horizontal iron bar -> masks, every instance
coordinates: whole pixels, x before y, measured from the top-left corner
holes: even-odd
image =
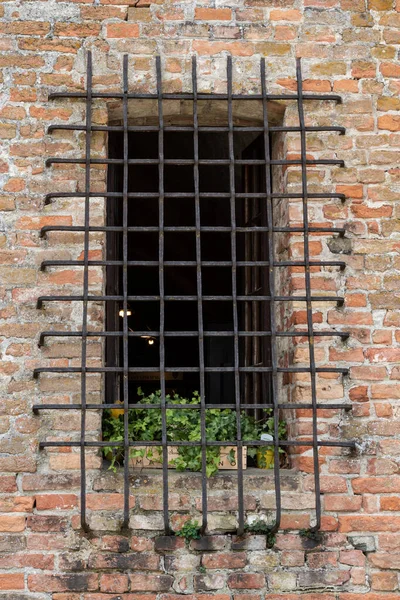
[[[346,130],[343,126],[310,126],[303,129],[307,132],[337,132],[341,135],[344,135]],[[60,124],[49,125],[47,133],[58,130],[88,131],[86,125]],[[231,129],[227,126],[198,126],[198,132],[220,133],[224,132],[228,133]],[[138,126],[128,126],[127,132],[160,132],[159,126],[140,125]],[[118,132],[124,132],[124,126],[106,126],[92,125],[89,131]],[[162,128],[164,132],[195,132],[194,126],[166,126]],[[271,126],[268,131],[275,132],[300,132],[303,130],[298,126]],[[233,131],[240,132],[263,132],[265,127],[255,126],[233,126]]]
[[[115,158],[91,158],[87,160],[84,158],[65,158],[51,157],[45,160],[47,168],[53,164],[73,164],[114,165],[124,165],[124,160]],[[197,164],[201,166],[228,166],[231,164],[229,159],[200,159],[196,162],[192,159],[163,159],[162,165],[185,166]],[[301,159],[280,159],[267,161],[264,159],[236,159],[234,165],[265,165],[265,164],[290,166],[291,165],[300,165],[304,164]],[[345,166],[344,161],[339,159],[306,159],[305,165],[329,165],[343,167]],[[130,159],[127,161],[128,165],[160,165],[160,159],[144,159]]]
[[[235,297],[237,301],[244,302],[266,301],[275,302],[305,302],[310,299],[313,302],[338,302],[341,306],[344,302],[344,298],[335,296],[312,296],[308,299],[307,296],[240,296]],[[125,299],[121,296],[43,296],[38,298],[37,303],[37,308],[42,310],[44,302],[57,301],[90,301],[99,302],[116,301],[121,302]],[[191,295],[175,296],[165,295],[164,300],[174,302],[191,302],[198,301],[198,296]],[[147,302],[160,300],[160,296],[154,295],[149,296],[128,296],[126,301],[131,302],[145,301]],[[203,295],[202,300],[206,302],[232,301],[234,296],[209,296]]]
[[[34,412],[41,410],[81,410],[82,404],[35,404],[33,407]],[[278,409],[300,409],[313,410],[313,403],[283,403],[278,405]],[[335,404],[331,404],[317,403],[315,408],[320,409],[345,410],[347,411],[352,409],[352,405],[343,403]],[[85,409],[101,410],[112,409],[118,409],[123,410],[123,405],[120,403],[114,403],[112,404],[86,404]],[[171,404],[166,402],[165,407],[172,410],[179,409],[200,409],[202,404]],[[248,409],[272,409],[275,405],[271,403],[258,404],[242,403],[239,408]],[[161,409],[161,405],[147,404],[130,405],[128,410],[142,410]],[[230,409],[234,410],[237,404],[210,404],[206,403],[205,408],[210,410],[213,409],[222,409],[220,410]]]
[[[41,373],[105,373],[109,372],[118,373],[122,373],[126,371],[134,373],[144,373],[159,372],[159,368],[155,367],[129,367],[127,370],[122,367],[40,367],[33,370],[35,378]],[[314,370],[309,367],[284,367],[276,369],[278,372],[291,373],[306,373],[310,372],[323,373],[337,373],[348,374],[349,369],[336,367],[316,367]],[[200,371],[199,367],[166,367],[164,372],[190,372],[195,373]],[[239,372],[253,372],[257,373],[268,372],[272,372],[272,367],[249,367],[239,367]],[[234,372],[236,367],[204,367],[205,372]]]
[[[40,334],[38,346],[43,346],[45,337],[80,337],[84,334],[80,331],[73,332],[53,331],[45,331]],[[87,337],[123,337],[123,331],[93,331],[85,333]],[[198,331],[177,331],[169,332],[167,331],[163,333],[165,337],[199,337]],[[349,337],[349,332],[343,332],[331,331],[317,332],[313,331],[313,337],[332,337],[337,336],[346,339]],[[272,335],[270,331],[238,331],[239,337],[268,337]],[[297,331],[293,332],[286,331],[273,333],[278,337],[310,337],[308,331],[301,332]],[[232,337],[235,333],[232,331],[203,331],[204,337]],[[141,337],[146,336],[159,337],[160,333],[157,331],[148,331],[128,331],[128,337]]]
[[[158,94],[129,92],[127,95],[127,99],[139,99],[168,100],[172,99],[181,100],[194,100],[194,93],[163,93],[160,98]],[[292,100],[296,101],[300,98],[298,94],[268,94],[264,96],[261,94],[248,95],[244,94],[232,94],[231,99],[234,100]],[[327,101],[334,101],[339,103],[343,102],[341,96],[334,94],[302,94],[301,97],[304,100]],[[48,100],[61,98],[87,99],[87,93],[83,92],[53,92],[48,95]],[[196,100],[229,100],[228,94],[206,93],[201,93],[196,96]],[[112,99],[123,99],[126,95],[121,93],[91,92],[91,99],[107,98]]]
[[[83,226],[53,226],[49,225],[43,227],[40,231],[40,237],[45,237],[48,231],[86,232],[84,231],[95,232],[124,232],[125,230],[122,226],[91,226],[87,229]],[[346,232],[346,228],[324,227],[311,227],[307,228],[309,232],[318,233],[337,233],[343,237]],[[247,227],[236,227],[235,232],[241,233],[270,232],[268,227],[251,226]],[[160,231],[159,227],[153,226],[127,226],[126,231],[131,232],[153,232],[157,233]],[[301,227],[274,227],[271,231],[281,233],[304,233],[305,229]],[[223,232],[230,233],[232,228],[225,226],[204,226],[200,228],[200,232]],[[184,226],[168,227],[168,226],[163,229],[164,232],[196,232],[196,227]]]
[[[45,195],[45,204],[50,203],[53,198],[83,198],[92,197],[97,198],[101,197],[108,198],[124,198],[121,192],[90,192],[88,195],[83,192],[53,192]],[[336,198],[345,201],[346,197],[344,193],[324,193],[309,193],[307,196],[308,199],[331,199]],[[236,192],[234,195],[235,198],[267,198],[266,192]],[[231,194],[227,192],[199,192],[199,198],[232,198]],[[127,194],[127,198],[152,198],[159,199],[159,193],[155,192],[131,192]],[[277,193],[270,194],[270,198],[283,199],[303,199],[303,193]],[[164,198],[194,198],[195,196],[193,192],[164,192]]]
[[[273,446],[276,444],[280,446],[299,446],[310,447],[314,446],[314,441],[284,440],[272,441],[272,442],[256,440],[228,441],[209,441],[205,440],[205,446],[212,446],[226,447],[230,446],[237,447],[239,444],[247,447],[252,446]],[[124,447],[124,442],[96,441],[73,442],[75,441],[63,442],[50,441],[48,442],[40,442],[39,448],[54,447],[81,447],[81,446],[98,448],[107,447]],[[341,447],[356,448],[356,441],[326,441],[318,440],[316,445],[327,447]],[[167,441],[166,446],[171,447],[176,446],[201,447],[202,441],[195,442],[189,441]],[[158,441],[129,441],[129,447],[146,446],[162,446],[162,440]]]
[[[159,261],[143,260],[124,261],[118,260],[46,260],[41,263],[42,270],[47,267],[68,266],[84,267],[85,266],[136,266],[159,267]],[[164,261],[163,265],[169,267],[197,267],[197,261],[176,261]],[[343,261],[309,261],[309,266],[338,266],[345,269],[346,263]],[[229,267],[233,266],[232,261],[202,261],[200,265],[206,267]],[[267,261],[259,261],[237,261],[235,264],[240,267],[257,266],[268,266],[271,264]],[[273,263],[273,267],[288,266],[306,266],[306,263],[302,261],[281,261]]]

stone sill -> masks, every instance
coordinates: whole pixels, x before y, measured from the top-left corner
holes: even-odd
[[[162,469],[131,469],[130,482],[133,491],[141,488],[143,492],[154,493],[159,492],[163,476]],[[271,491],[275,489],[273,469],[265,470],[251,467],[243,470],[243,477],[245,481],[247,490],[256,490]],[[168,473],[168,482],[171,490],[180,490],[185,489],[192,492],[196,490],[201,491],[201,473],[188,471],[180,472],[169,468]],[[220,470],[218,473],[207,479],[207,489],[217,492],[237,489],[238,472],[234,470]],[[94,490],[107,492],[123,491],[123,473],[121,469],[116,473],[105,470],[94,481]],[[298,471],[294,469],[280,469],[280,475],[282,491],[297,491],[300,486],[300,477]]]

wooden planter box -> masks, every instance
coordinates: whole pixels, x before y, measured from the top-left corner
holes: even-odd
[[[146,450],[145,457],[130,458],[130,466],[134,468],[162,468],[162,462],[151,461],[146,457],[148,451],[153,451],[154,459],[158,458],[158,447],[150,446],[149,447],[143,446],[144,447],[139,446],[135,449]],[[236,447],[232,446],[228,446],[226,447],[221,447],[219,469],[224,470],[237,470],[237,463],[232,465],[228,460],[227,456],[231,450],[237,451]],[[172,460],[176,459],[179,455],[177,446],[168,446],[168,468],[174,469],[176,467],[170,464]],[[247,469],[247,447],[242,447],[243,469]]]

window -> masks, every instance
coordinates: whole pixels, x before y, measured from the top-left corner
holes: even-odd
[[[128,157],[139,162],[129,165],[128,172],[127,259],[128,327],[129,403],[135,403],[139,384],[146,393],[160,388],[160,246],[163,253],[165,371],[167,391],[176,392],[185,397],[203,386],[206,404],[234,406],[235,390],[234,334],[236,317],[238,334],[239,368],[257,369],[253,372],[239,370],[241,401],[249,412],[252,404],[271,402],[269,373],[260,369],[271,368],[269,312],[268,245],[267,217],[260,195],[266,196],[262,164],[247,164],[249,160],[263,161],[263,136],[258,132],[234,131],[233,150],[235,159],[234,182],[236,192],[234,219],[237,234],[232,239],[229,143],[227,123],[220,132],[202,131],[207,125],[200,126],[197,140],[187,126],[166,127],[163,140],[166,165],[164,169],[164,234],[161,242],[159,232],[159,164],[144,161],[158,161],[158,134],[141,130],[128,133]],[[108,226],[118,229],[107,233],[108,260],[118,263],[106,266],[107,294],[121,299],[107,303],[107,330],[123,331],[123,288],[122,207],[121,196],[108,200]],[[107,367],[114,368],[123,366],[123,340],[120,336],[106,338]],[[106,401],[123,399],[123,372],[111,372],[106,375]],[[109,168],[109,192],[122,194],[123,164]],[[122,159],[123,134],[118,132],[109,136],[110,158]],[[194,151],[197,144],[199,159],[197,196],[194,179]],[[200,352],[205,365],[204,382],[200,382]],[[232,245],[237,267],[233,272]],[[199,343],[199,322],[204,333]],[[237,307],[232,301],[237,295]]]
[[[67,265],[83,269],[83,295],[39,297],[38,308],[60,301],[83,303],[82,331],[44,331],[39,343],[52,336],[82,338],[82,366],[39,367],[34,374],[59,372],[75,374],[81,379],[81,403],[74,405],[35,405],[35,410],[53,409],[80,410],[82,421],[80,441],[43,441],[42,446],[75,446],[81,449],[81,487],[82,527],[86,527],[86,447],[102,447],[111,443],[86,439],[85,413],[100,406],[87,400],[88,378],[93,373],[104,375],[105,400],[100,409],[123,407],[124,440],[112,444],[128,456],[130,448],[141,444],[129,439],[128,422],[129,410],[136,402],[138,385],[161,388],[164,528],[169,531],[168,479],[167,451],[170,444],[166,432],[167,390],[181,390],[183,396],[197,388],[200,392],[199,402],[191,408],[201,411],[201,439],[180,441],[181,445],[202,448],[202,477],[203,531],[207,523],[207,486],[205,454],[208,446],[227,446],[227,441],[207,440],[204,418],[209,407],[231,407],[236,413],[237,433],[231,444],[237,448],[239,512],[239,534],[244,529],[244,507],[243,446],[273,446],[276,505],[275,531],[280,526],[281,498],[278,448],[282,446],[309,446],[313,451],[316,506],[316,530],[320,526],[321,512],[318,463],[319,446],[354,447],[354,442],[319,439],[317,428],[317,408],[348,409],[347,404],[318,404],[316,380],[319,373],[346,374],[347,369],[316,364],[313,339],[322,336],[348,337],[345,332],[315,330],[313,323],[313,302],[342,303],[341,297],[313,295],[311,284],[311,268],[345,268],[342,261],[312,260],[310,252],[310,233],[345,233],[328,227],[312,226],[309,221],[308,203],[311,198],[330,199],[339,194],[308,190],[307,171],[311,165],[343,165],[342,160],[307,158],[306,133],[318,131],[343,132],[341,127],[305,126],[303,100],[338,101],[338,96],[302,94],[300,61],[297,66],[297,94],[266,94],[265,60],[261,59],[261,93],[252,95],[233,94],[232,60],[227,58],[227,94],[202,94],[197,91],[197,67],[193,58],[193,91],[181,94],[162,94],[161,60],[157,58],[157,94],[132,93],[128,91],[128,59],[124,56],[123,93],[96,93],[92,88],[91,57],[88,53],[87,93],[53,94],[53,98],[68,97],[86,99],[86,125],[68,125],[58,127],[86,132],[86,157],[49,159],[47,163],[85,164],[85,191],[50,194],[48,200],[65,196],[85,199],[84,226],[48,226],[42,229],[43,236],[50,230],[84,232],[83,260],[45,260],[41,268]],[[307,439],[280,440],[277,434],[280,410],[307,409],[312,416],[312,435]],[[242,439],[240,414],[243,409],[260,416],[264,407],[273,409],[274,441]],[[311,402],[294,403],[281,398],[280,390],[283,378],[306,373],[310,380]],[[92,101],[97,98],[121,102],[122,123],[105,126],[92,125]],[[304,367],[288,364],[278,356],[282,340],[288,344],[300,335],[309,339],[309,365]],[[278,260],[274,235],[295,233],[303,235],[303,257],[299,260]],[[296,102],[299,123],[295,127],[270,124],[268,112],[274,101]],[[291,159],[275,157],[272,151],[274,135],[289,132],[299,133],[300,155]],[[287,328],[276,307],[295,301],[305,306],[305,328]],[[292,295],[284,284],[277,287],[285,267],[304,271],[305,293]],[[300,200],[302,227],[281,223],[282,202],[292,198]],[[105,339],[105,366],[90,366],[87,355],[88,338]],[[90,139],[96,130],[109,133],[109,157],[93,158]],[[91,330],[88,318],[88,303],[101,301],[105,308],[105,330]],[[299,193],[282,190],[282,170],[297,164],[301,178]],[[91,165],[108,165],[108,190],[103,193],[92,190]],[[89,293],[89,271],[92,266],[103,266],[106,279],[104,295]],[[105,259],[97,260],[90,256],[90,234],[96,232],[104,233],[107,248]],[[100,195],[106,199],[106,225],[91,223],[90,203]],[[130,102],[147,101],[149,119],[133,126],[129,121]],[[166,108],[177,103],[187,122],[169,125]],[[124,461],[125,525],[129,517],[129,460]],[[218,103],[222,108],[216,122],[210,107]],[[248,124],[252,110],[258,111],[258,124]],[[144,410],[154,410],[154,406],[144,406]]]

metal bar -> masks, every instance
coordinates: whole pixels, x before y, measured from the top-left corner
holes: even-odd
[[[170,533],[168,499],[168,453],[166,405],[165,366],[165,340],[164,336],[165,322],[165,302],[164,279],[164,167],[166,161],[164,155],[164,128],[163,105],[161,64],[161,57],[157,55],[156,60],[157,82],[157,98],[159,127],[158,144],[158,150],[159,156],[158,163],[159,167],[158,171],[159,183],[159,265],[160,321],[159,350],[160,354],[160,369],[161,405],[162,424],[163,482],[163,506],[164,528],[167,535]]]
[[[246,302],[244,309],[244,327],[245,331],[250,331],[255,328],[252,325],[252,318],[251,305]],[[252,339],[245,337],[244,362],[245,366],[250,366],[251,362]],[[252,234],[246,232],[244,239],[244,247],[245,260],[247,261],[251,259],[251,242]],[[245,281],[244,288],[245,295],[251,292],[252,278],[252,269],[246,267],[244,277]],[[251,392],[251,375],[245,375],[244,380],[244,391],[243,395],[246,403],[249,400]],[[244,221],[247,223],[250,217],[253,200],[247,197],[244,200]],[[245,167],[243,176],[244,180],[244,188],[245,192],[249,192],[250,182],[250,167]]]
[[[269,305],[270,315],[271,339],[271,358],[272,368],[271,387],[273,404],[274,432],[274,474],[276,509],[276,516],[272,531],[275,532],[279,530],[281,519],[281,495],[279,453],[279,414],[278,391],[278,360],[277,351],[275,307],[272,300]],[[268,268],[269,280],[269,290],[271,295],[271,299],[275,300],[275,291],[274,252],[273,221],[273,208],[271,196],[272,191],[271,172],[269,166],[270,153],[269,130],[266,84],[265,58],[262,56],[260,67],[261,84],[263,100],[264,145],[264,150],[266,162],[265,175],[267,197],[266,201],[267,217],[267,223],[271,232],[268,236],[268,259],[271,266]]]
[[[35,411],[42,410],[50,410],[54,409],[61,410],[81,410],[81,404],[36,404],[32,406]],[[278,403],[279,409],[299,409],[312,410],[314,406],[310,403]],[[352,410],[352,405],[343,403],[335,404],[331,404],[317,403],[317,409],[345,410],[348,411]],[[86,409],[102,410],[116,408],[121,408],[121,403],[93,404],[86,403]],[[202,403],[192,404],[174,404],[166,403],[166,409],[172,410],[177,409],[202,409]],[[250,403],[246,402],[241,404],[241,408],[249,408],[270,409],[276,406],[272,403]],[[211,409],[236,409],[236,404],[206,404],[206,410]],[[157,408],[157,405],[151,404],[129,405],[129,410],[153,410]]]
[[[85,167],[85,184],[84,235],[84,258],[83,263],[84,267],[83,280],[83,302],[82,331],[81,374],[81,433],[80,431],[81,443],[80,464],[81,470],[81,526],[84,531],[88,531],[88,525],[86,521],[86,468],[85,449],[86,419],[86,373],[87,351],[88,296],[89,280],[89,239],[90,205],[89,196],[91,184],[90,159],[91,149],[92,107],[92,56],[90,51],[88,51],[87,58],[87,88],[86,111],[86,122],[85,153],[86,158]]]
[[[307,296],[276,296],[272,298],[269,296],[237,296],[236,300],[242,302],[253,302],[257,301],[261,302],[268,301],[307,302]],[[37,299],[37,309],[43,309],[43,302],[58,301],[83,301],[83,296],[44,296]],[[345,298],[333,296],[311,296],[312,301],[321,302],[336,302],[341,306]],[[123,297],[119,296],[88,296],[88,300],[96,302],[105,301],[123,301]],[[197,296],[169,296],[164,296],[165,301],[185,302],[188,301],[197,301]],[[159,301],[161,296],[128,296],[128,302],[145,301]],[[203,301],[231,301],[233,296],[203,296]]]
[[[307,301],[306,311],[307,315],[308,340],[310,365],[311,392],[313,408],[312,417],[313,449],[314,482],[315,486],[316,514],[316,521],[314,529],[319,531],[321,523],[321,509],[320,486],[319,470],[318,441],[317,420],[316,405],[317,401],[315,356],[314,347],[313,320],[311,289],[311,282],[310,267],[312,262],[310,259],[309,236],[308,228],[309,224],[307,190],[308,192],[306,162],[306,155],[307,151],[306,142],[303,101],[301,62],[298,57],[296,60],[296,73],[298,96],[298,103],[297,103],[300,127],[301,155],[302,163],[301,167],[302,181],[302,193],[303,197],[302,201],[303,213],[304,237],[305,281]]]
[[[309,126],[305,128],[305,132],[337,132],[341,135],[344,135],[346,130],[343,126]],[[55,124],[48,127],[47,133],[50,134],[55,131],[60,130],[85,131],[84,125],[68,124]],[[128,132],[159,132],[159,126],[140,125],[138,126],[128,126]],[[164,132],[195,132],[194,127],[190,126],[164,126]],[[196,129],[200,132],[228,132],[230,128],[222,126],[200,126]],[[275,132],[301,132],[300,127],[292,126],[271,126],[268,131]],[[92,131],[107,132],[121,132],[124,130],[123,126],[102,126],[93,126]],[[263,132],[263,127],[251,126],[233,126],[233,132]]]
[[[81,232],[85,229],[80,226],[44,226],[40,232],[40,237],[44,237],[48,232],[53,231]],[[323,233],[337,233],[341,235],[345,234],[346,228],[322,227],[310,227],[308,232]],[[93,226],[89,228],[89,232],[122,232],[122,228],[118,226]],[[249,233],[254,231],[263,232],[268,232],[270,228],[254,226],[255,227],[237,227],[237,233]],[[180,227],[165,227],[164,232],[195,232],[197,228],[188,226],[182,226]],[[158,227],[147,227],[131,226],[127,228],[128,232],[159,232]],[[273,227],[272,232],[285,232],[302,233],[304,230],[300,227]],[[201,227],[199,232],[230,232],[230,227],[217,226],[215,227]]]
[[[82,337],[82,331],[45,331],[40,333],[38,345],[43,346],[45,337]],[[87,331],[87,337],[122,337],[123,332],[119,331]],[[314,331],[314,337],[341,337],[346,340],[349,336],[349,332],[328,331],[318,332]],[[164,337],[198,337],[198,332],[194,331],[164,331]],[[238,331],[239,337],[267,337],[271,336],[271,331]],[[289,331],[279,332],[275,331],[275,337],[308,337],[308,331]],[[128,331],[128,337],[141,337],[145,336],[158,337],[160,332],[154,331],[142,330],[144,331]],[[203,331],[204,337],[232,337],[232,331]]]
[[[303,94],[303,100],[327,101],[342,102],[341,96],[334,94]],[[85,92],[54,92],[49,94],[48,99],[66,98],[85,99],[87,95]],[[202,93],[197,95],[197,100],[229,100],[228,94]],[[162,95],[162,99],[193,100],[193,93],[166,93]],[[290,100],[297,101],[299,97],[297,94],[267,94],[267,100]],[[231,100],[263,100],[262,94],[245,95],[247,94],[232,94]],[[144,93],[129,93],[127,99],[149,99],[158,100],[158,94]],[[114,93],[96,92],[91,96],[96,99],[101,98],[122,99],[123,95],[119,93]]]
[[[238,474],[237,478],[238,494],[238,535],[242,535],[244,530],[244,502],[243,479],[243,455],[242,450],[243,444],[241,434],[240,380],[239,361],[238,313],[237,300],[237,271],[236,240],[236,214],[235,191],[235,166],[233,120],[233,107],[232,102],[233,98],[232,71],[232,57],[228,54],[227,61],[227,85],[228,107],[228,124],[229,130],[228,134],[229,156],[229,181],[231,198],[230,199],[231,225],[231,247],[232,269],[232,300],[234,344],[234,379],[236,411],[237,445],[237,458]],[[239,164],[240,160],[235,162]]]
[[[40,367],[34,369],[33,373],[35,377],[41,373],[81,373],[83,368],[77,367]],[[123,367],[86,367],[86,373],[124,372]],[[343,368],[337,367],[333,368],[323,367],[317,367],[314,372],[333,373],[340,373],[347,375],[349,371],[347,368]],[[285,368],[277,368],[278,372],[289,373],[308,373],[312,370],[307,367],[287,367]],[[199,372],[199,367],[166,367],[164,372]],[[238,367],[239,372],[272,372],[272,367]],[[159,372],[158,367],[129,367],[128,372],[136,373]],[[205,372],[235,372],[235,367],[205,367]]]
[[[129,381],[128,377],[129,361],[128,334],[129,329],[127,312],[128,308],[128,235],[127,229],[128,225],[128,181],[129,173],[128,169],[129,147],[128,133],[127,129],[128,125],[128,55],[123,55],[123,96],[122,100],[123,120],[123,195],[122,216],[123,236],[122,240],[123,258],[122,284],[123,292],[123,318],[122,322],[123,328],[123,394],[124,416],[124,495],[123,528],[127,528],[129,524],[129,423],[128,419],[129,397]]]
[[[202,301],[202,272],[201,268],[203,263],[201,257],[201,224],[200,201],[199,178],[199,134],[197,93],[197,68],[196,57],[192,56],[192,82],[193,104],[193,133],[194,155],[194,166],[193,171],[194,181],[196,236],[196,264],[197,286],[197,301],[198,335],[199,363],[201,412],[200,416],[201,442],[201,461],[202,483],[202,523],[201,532],[205,534],[207,526],[207,468],[206,429],[206,400],[205,377],[204,338],[203,312]]]
[[[85,158],[69,158],[49,157],[46,161],[46,166],[48,167],[54,164],[85,164]],[[327,165],[343,167],[345,166],[344,160],[334,159],[307,159],[304,165]],[[90,164],[97,165],[124,165],[123,159],[111,158],[90,158]],[[199,159],[198,165],[204,166],[229,166],[229,160],[225,159]],[[159,165],[159,159],[142,158],[140,159],[128,159],[128,165]],[[164,165],[185,166],[189,166],[194,164],[194,159],[164,159]],[[286,160],[271,160],[269,164],[290,166],[291,165],[301,165],[301,159],[288,159]],[[238,165],[264,165],[266,160],[256,159],[238,159],[234,162]]]
[[[125,261],[111,260],[89,260],[86,266],[84,260],[46,260],[41,263],[41,270],[45,270],[48,267],[71,266],[71,267],[90,266],[123,266]],[[310,261],[310,266],[338,266],[343,269],[347,264],[343,261]],[[165,261],[164,266],[169,267],[196,267],[196,261]],[[257,266],[270,266],[270,261],[251,260],[253,261],[237,261],[236,266],[240,267]],[[157,266],[159,262],[148,260],[140,261],[127,261],[125,266],[133,267],[144,266],[146,267]],[[207,267],[232,267],[232,261],[203,261],[200,266]],[[274,263],[271,265],[275,267],[298,266],[309,266],[301,261],[281,261],[278,263]]]
[[[272,267],[301,266],[338,266],[345,269],[346,263],[343,261],[310,261],[309,265],[302,261],[281,261],[276,263],[272,263]],[[69,266],[85,266],[85,260],[46,260],[41,263],[41,268],[43,271],[46,267]],[[111,260],[89,260],[87,266],[123,266],[125,261]],[[165,261],[163,266],[178,267],[196,267],[196,261]],[[244,267],[251,266],[270,266],[270,261],[251,260],[253,261],[237,261],[236,266]],[[202,261],[200,266],[209,267],[232,267],[232,261]],[[158,266],[158,261],[143,260],[141,261],[126,261],[126,266]]]
[[[45,195],[45,204],[47,204],[54,198],[86,198],[83,192],[54,192]],[[345,201],[346,195],[339,193],[310,193],[307,198],[328,199],[336,198]],[[129,192],[127,198],[158,198],[158,193],[152,192]],[[219,192],[200,192],[200,198],[230,198],[229,193]],[[164,198],[187,198],[194,197],[193,192],[165,192]],[[101,193],[93,192],[88,197],[122,198],[121,192],[105,192]],[[302,193],[272,193],[270,198],[302,198]],[[265,198],[265,194],[261,192],[245,193],[237,192],[235,195],[236,198],[256,197]]]
[[[342,441],[320,440],[317,443],[318,447],[333,447],[356,448],[356,441]],[[39,448],[54,447],[79,447],[81,443],[72,441],[64,442],[50,441],[52,442],[40,442]],[[85,441],[85,447],[96,447],[100,448],[108,446],[113,447],[124,447],[123,442],[113,442],[107,441],[103,442],[97,441]],[[279,440],[279,447],[298,446],[313,447],[313,442],[306,440],[302,441],[296,440]],[[273,442],[266,442],[258,440],[243,440],[242,445],[247,447],[252,446],[258,446],[262,447],[273,446]],[[206,446],[217,446],[222,447],[231,446],[238,447],[238,441],[236,440],[222,442],[218,441],[206,441]],[[201,442],[181,441],[173,441],[167,446],[201,447]],[[132,447],[143,446],[143,441],[130,441],[129,446]],[[146,446],[161,446],[160,441],[146,441]]]

